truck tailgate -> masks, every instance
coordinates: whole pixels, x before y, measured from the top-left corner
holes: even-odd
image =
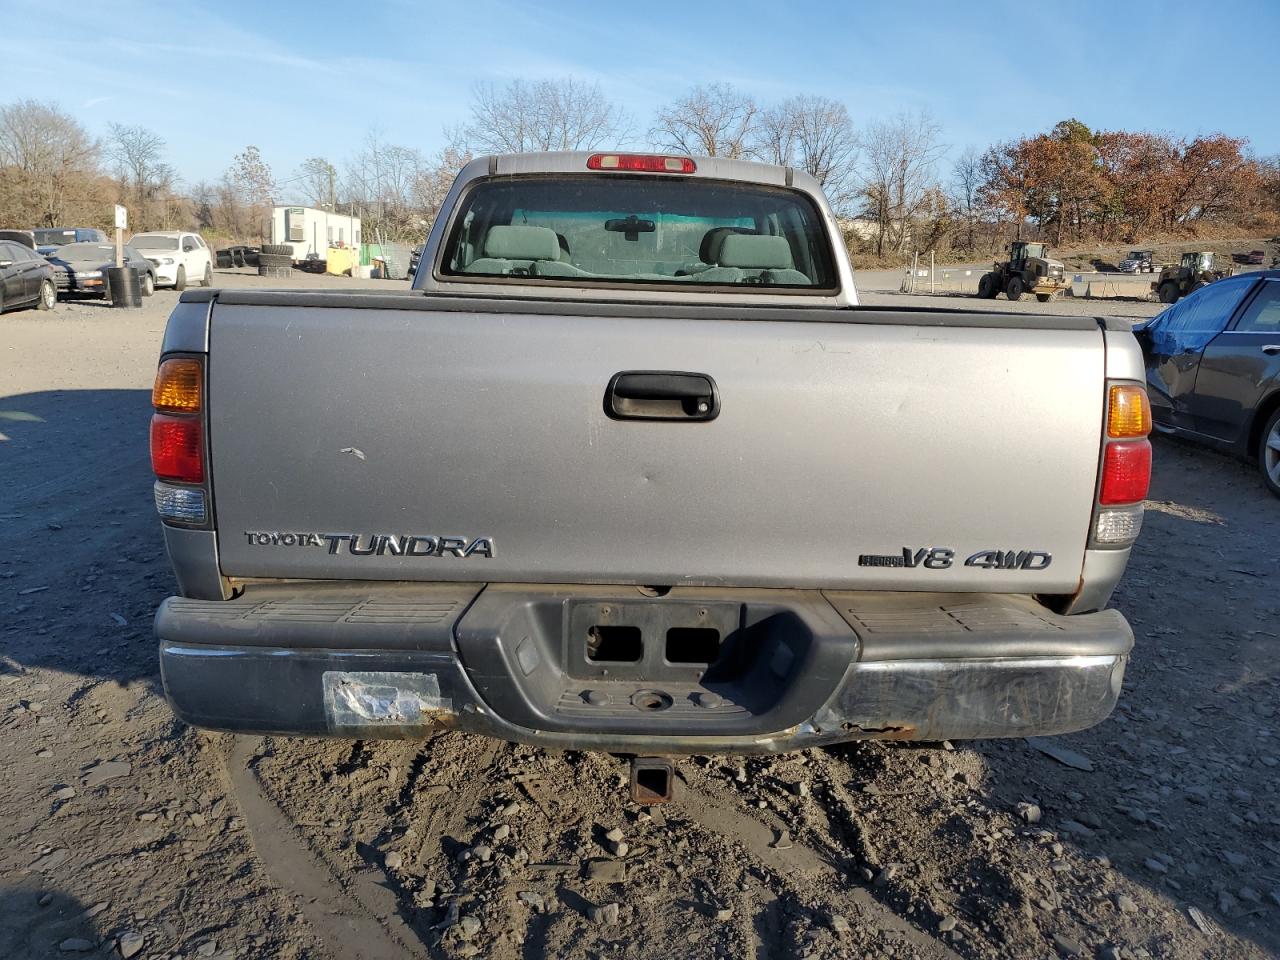
[[[494,310],[352,307],[214,302],[209,331],[210,452],[220,565],[235,577],[723,585],[1072,594],[1078,587],[1095,490],[1104,396],[1103,333],[1088,321],[1020,328],[1005,321],[919,319],[905,313],[846,312],[850,322],[760,319],[744,308],[740,319],[648,317],[530,312],[515,304]],[[605,414],[605,387],[621,371],[681,371],[705,374],[719,387],[720,414],[709,422],[616,420]]]

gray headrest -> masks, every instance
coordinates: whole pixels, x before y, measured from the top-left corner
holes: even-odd
[[[703,264],[713,265],[717,263],[723,241],[726,236],[737,233],[756,233],[753,229],[741,227],[717,227],[709,230],[704,234],[699,250],[699,258]]]
[[[484,251],[487,257],[512,260],[554,261],[560,257],[560,247],[556,232],[550,228],[524,225],[501,225],[490,228],[485,239]]]
[[[790,247],[786,239],[779,236],[735,234],[726,236],[721,246],[718,265],[725,267],[734,267],[746,269],[787,269],[792,267],[792,259]]]

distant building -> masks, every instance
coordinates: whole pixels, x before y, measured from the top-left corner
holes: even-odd
[[[879,235],[880,225],[875,219],[867,217],[837,217],[837,227],[845,237],[852,237],[867,243],[875,243]],[[904,231],[903,247],[910,245],[912,232],[909,224]]]
[[[306,260],[312,253],[321,259],[326,259],[329,248],[359,248],[362,241],[360,218],[308,207],[290,206],[275,206],[272,215],[271,243],[292,246],[294,260]]]
[[[842,234],[855,237],[864,241],[874,241],[878,234],[879,225],[874,219],[866,218],[837,217],[837,225]]]

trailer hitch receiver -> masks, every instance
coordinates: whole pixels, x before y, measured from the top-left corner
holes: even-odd
[[[630,794],[633,801],[641,805],[652,805],[670,802],[673,796],[674,768],[671,759],[658,757],[632,757],[630,765]]]

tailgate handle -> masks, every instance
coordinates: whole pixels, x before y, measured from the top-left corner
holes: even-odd
[[[606,390],[604,404],[606,414],[613,419],[668,420],[703,422],[715,419],[719,412],[719,396],[715,381],[706,374],[668,371],[624,371],[613,375]]]

